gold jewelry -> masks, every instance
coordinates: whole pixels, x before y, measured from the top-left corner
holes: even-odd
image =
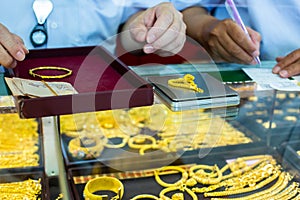
[[[178,186],[183,184],[187,181],[188,177],[188,173],[182,168],[177,166],[165,166],[161,168],[154,171],[155,179],[159,185],[163,186],[164,187],[171,187]],[[181,172],[182,174],[182,178],[174,183],[167,183],[163,181],[162,180],[159,175],[164,175],[172,173],[174,173],[174,171]]]
[[[42,66],[34,68],[33,68],[29,70],[29,74],[33,76],[34,77],[39,77],[43,79],[57,79],[64,78],[71,75],[72,74],[72,70],[68,69],[68,68],[53,66]],[[67,73],[60,75],[41,75],[34,72],[39,70],[51,70],[64,71]]]
[[[183,78],[172,79],[168,80],[168,85],[175,87],[183,88],[186,89],[193,90],[197,92],[203,93],[204,91],[203,89],[199,88],[198,89],[197,83],[196,85],[194,81],[195,77],[194,76],[190,74],[186,74]]]
[[[149,199],[160,200],[159,198],[153,195],[147,194],[142,194],[138,195],[130,199],[131,200],[145,199]]]
[[[192,167],[191,167],[189,171],[189,176],[190,176],[195,179],[198,183],[211,185],[212,184],[216,184],[222,181],[223,174],[222,173],[222,172],[217,165],[212,166],[204,165],[196,165]],[[212,173],[208,173],[203,170],[210,170],[211,172]],[[218,178],[214,178],[215,174],[216,171],[217,177]],[[197,171],[195,172],[193,171],[197,169]]]
[[[269,188],[260,192],[259,192],[245,196],[238,198],[211,198],[214,200],[236,200],[249,200],[254,199],[258,200],[267,199],[275,199],[274,196],[274,195],[283,193],[281,191],[285,189],[291,179],[291,177],[288,173],[284,172],[282,173],[281,173],[276,183]],[[297,183],[296,185],[295,181],[292,185],[296,186],[299,184]]]
[[[117,200],[122,199],[124,192],[124,187],[121,181],[116,178],[112,177],[98,177],[91,180],[89,180],[85,186],[83,194],[85,199],[86,200],[107,200],[109,196],[105,195],[97,195],[93,194],[94,192],[101,191],[111,191],[117,194],[116,195],[110,199]]]
[[[83,137],[72,138],[74,139],[70,140],[68,147],[68,149],[70,153],[74,158],[80,158],[78,159],[87,158],[99,157],[101,154],[104,148],[104,144],[103,140],[100,139],[99,136],[81,136]]]
[[[154,149],[156,146],[156,139],[153,137],[149,135],[137,135],[130,138],[129,138],[128,142],[128,146],[133,149],[139,149],[140,151],[139,150],[140,155],[144,155],[144,152],[148,149]]]
[[[41,193],[42,189],[41,182],[40,184],[41,179],[37,180],[28,179],[28,180],[16,182],[4,183],[0,183],[0,199],[21,199],[36,200]]]
[[[278,171],[263,181],[259,182],[259,183],[252,187],[243,188],[238,190],[221,191],[217,192],[212,192],[204,193],[205,198],[206,197],[223,196],[227,196],[231,195],[244,193],[256,190],[263,187],[264,186],[275,180],[281,173],[282,172]]]
[[[184,185],[180,185],[182,186],[174,186],[168,187],[162,190],[159,195],[162,200],[180,200],[184,199],[184,197],[183,193],[177,193],[173,194],[171,198],[167,197],[166,194],[167,193],[172,191],[179,190],[184,192],[185,191],[191,196],[193,200],[198,200],[198,198],[196,194],[191,190]]]

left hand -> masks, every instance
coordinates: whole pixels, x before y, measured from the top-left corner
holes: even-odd
[[[300,49],[297,49],[286,56],[284,57],[277,57],[276,59],[277,63],[274,67],[272,71],[276,74],[279,74],[281,77],[286,78],[290,77],[294,75],[300,74]]]

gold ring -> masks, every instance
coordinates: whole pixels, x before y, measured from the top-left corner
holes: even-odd
[[[33,76],[34,77],[39,77],[43,79],[56,79],[54,78],[58,79],[66,77],[71,75],[72,74],[72,70],[68,69],[68,68],[53,66],[40,66],[42,67],[37,67],[29,70],[29,74]],[[39,70],[51,70],[64,71],[67,73],[60,75],[41,75],[34,72]]]
[[[110,199],[119,200],[117,199],[122,199],[124,192],[124,187],[121,181],[116,178],[112,177],[98,177],[90,180],[89,180],[85,186],[83,194],[85,199],[86,200],[108,200],[108,195],[98,195],[92,194],[98,191],[111,191],[117,194],[116,195]]]

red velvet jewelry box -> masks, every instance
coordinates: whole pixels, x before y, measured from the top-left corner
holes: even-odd
[[[71,76],[57,79],[45,79],[45,81],[61,81],[71,83],[78,92],[78,94],[46,97],[30,98],[26,96],[16,97],[17,108],[22,118],[32,118],[76,113],[97,111],[104,110],[144,106],[153,104],[153,87],[129,68],[117,58],[112,55],[102,47],[98,46],[90,47],[79,47],[51,49],[31,50],[24,61],[18,63],[17,67],[14,68],[12,76],[22,78],[36,80],[41,80],[41,78],[30,75],[29,70],[37,67],[46,66],[54,66],[66,68],[73,70]],[[67,72],[58,70],[41,70],[35,72],[40,74],[55,75],[59,75]]]

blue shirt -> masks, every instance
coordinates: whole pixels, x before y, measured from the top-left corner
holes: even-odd
[[[283,56],[300,47],[300,36],[299,32],[300,28],[300,0],[235,0],[236,6],[237,6],[243,20],[246,25],[251,27],[262,35],[261,52],[260,58],[263,60],[272,60],[279,56]],[[216,17],[220,19],[229,18],[229,16],[224,6],[224,0],[200,0],[199,4],[205,7]]]
[[[143,1],[137,0],[106,0],[102,1],[94,0],[52,0],[53,5],[53,9],[46,22],[48,37],[48,43],[40,48],[54,48],[78,46],[85,46],[100,45],[105,42],[104,46],[113,53],[115,46],[115,36],[118,32],[119,25],[125,22],[130,16],[138,11],[154,6],[162,2],[167,2],[160,0]],[[20,36],[24,41],[27,48],[32,49],[34,48],[30,41],[30,33],[37,23],[32,7],[34,0],[13,0],[9,1],[2,1],[0,8],[0,22],[6,26],[10,31]],[[175,7],[180,10],[195,4],[197,0],[190,0],[186,1],[182,0],[171,0],[168,2],[174,2]]]

